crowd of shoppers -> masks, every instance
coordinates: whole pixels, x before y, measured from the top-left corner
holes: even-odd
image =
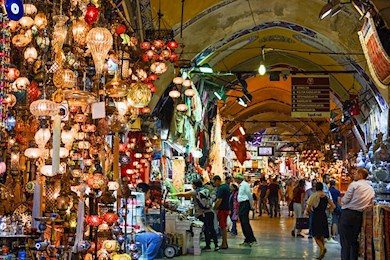
[[[251,186],[250,180],[246,180],[242,174],[235,174],[234,181],[227,175],[224,183],[220,176],[214,176],[210,182],[203,184],[201,180],[193,180],[193,191],[174,194],[172,196],[180,196],[193,199],[196,217],[204,222],[204,232],[206,244],[202,251],[211,251],[211,242],[213,242],[215,251],[228,248],[228,222],[232,223],[230,231],[232,236],[238,234],[237,224],[239,220],[245,240],[239,245],[246,246],[252,246],[257,243],[251,225],[249,216],[251,211],[256,212],[261,216],[266,213],[271,218],[280,216],[280,204],[288,206],[288,216],[294,216],[295,220],[291,232],[292,237],[302,238],[306,237],[301,233],[301,226],[297,226],[297,221],[304,217],[309,217],[308,234],[309,239],[313,238],[320,249],[320,253],[317,259],[323,259],[327,251],[325,243],[339,243],[337,238],[340,234],[340,242],[342,249],[342,260],[357,259],[358,251],[358,238],[362,223],[362,211],[372,203],[374,196],[373,188],[366,180],[368,173],[366,169],[358,169],[353,174],[353,181],[342,199],[340,191],[336,187],[336,183],[328,174],[324,174],[321,179],[314,179],[310,180],[293,178],[281,181],[276,176],[272,180],[262,177]],[[216,218],[223,240],[219,246],[217,234],[214,224]],[[206,207],[199,194],[210,197],[210,205]],[[211,194],[216,194],[213,200]],[[285,186],[281,185],[284,181]]]

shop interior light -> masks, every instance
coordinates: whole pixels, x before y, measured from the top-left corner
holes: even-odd
[[[203,65],[198,68],[201,73],[210,74],[214,73],[214,72],[210,65],[209,64],[205,64]]]
[[[340,1],[341,0],[328,0],[328,4],[324,5],[320,12],[319,17],[321,20],[329,16],[329,15],[333,16],[340,12],[342,8]]]
[[[222,86],[221,89],[217,91],[214,91],[214,95],[220,100],[226,101],[226,100],[228,96],[224,94],[226,93],[225,92]]]
[[[244,101],[242,97],[240,97],[236,100],[238,100],[238,104],[244,107],[247,107],[247,105],[245,101]]]
[[[240,133],[243,135],[245,135],[246,134],[244,129],[241,125],[239,128]]]
[[[260,64],[258,69],[258,73],[262,76],[266,74],[267,70],[266,71],[266,67],[264,63],[265,59],[265,51],[263,47],[261,50],[261,55]]]
[[[264,64],[262,63],[264,62],[261,62],[259,67],[258,70],[259,74],[262,76],[266,74],[266,68]]]

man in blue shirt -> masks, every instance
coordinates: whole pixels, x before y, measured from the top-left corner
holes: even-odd
[[[330,182],[330,186],[329,191],[331,194],[333,202],[334,203],[336,207],[334,211],[332,213],[332,230],[331,228],[332,233],[331,233],[334,240],[337,234],[339,218],[341,211],[341,204],[340,206],[341,195],[340,191],[335,187],[336,183],[334,180],[331,180]]]

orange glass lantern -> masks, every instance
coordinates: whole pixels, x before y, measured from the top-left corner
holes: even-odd
[[[90,216],[86,216],[86,221],[89,226],[97,227],[98,226],[102,224],[103,222],[101,218],[97,215],[88,215]]]

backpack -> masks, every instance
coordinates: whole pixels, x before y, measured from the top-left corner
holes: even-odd
[[[204,210],[208,210],[211,209],[212,205],[212,201],[211,196],[209,189],[205,188],[200,188],[200,189],[196,191],[196,200],[199,207]]]

